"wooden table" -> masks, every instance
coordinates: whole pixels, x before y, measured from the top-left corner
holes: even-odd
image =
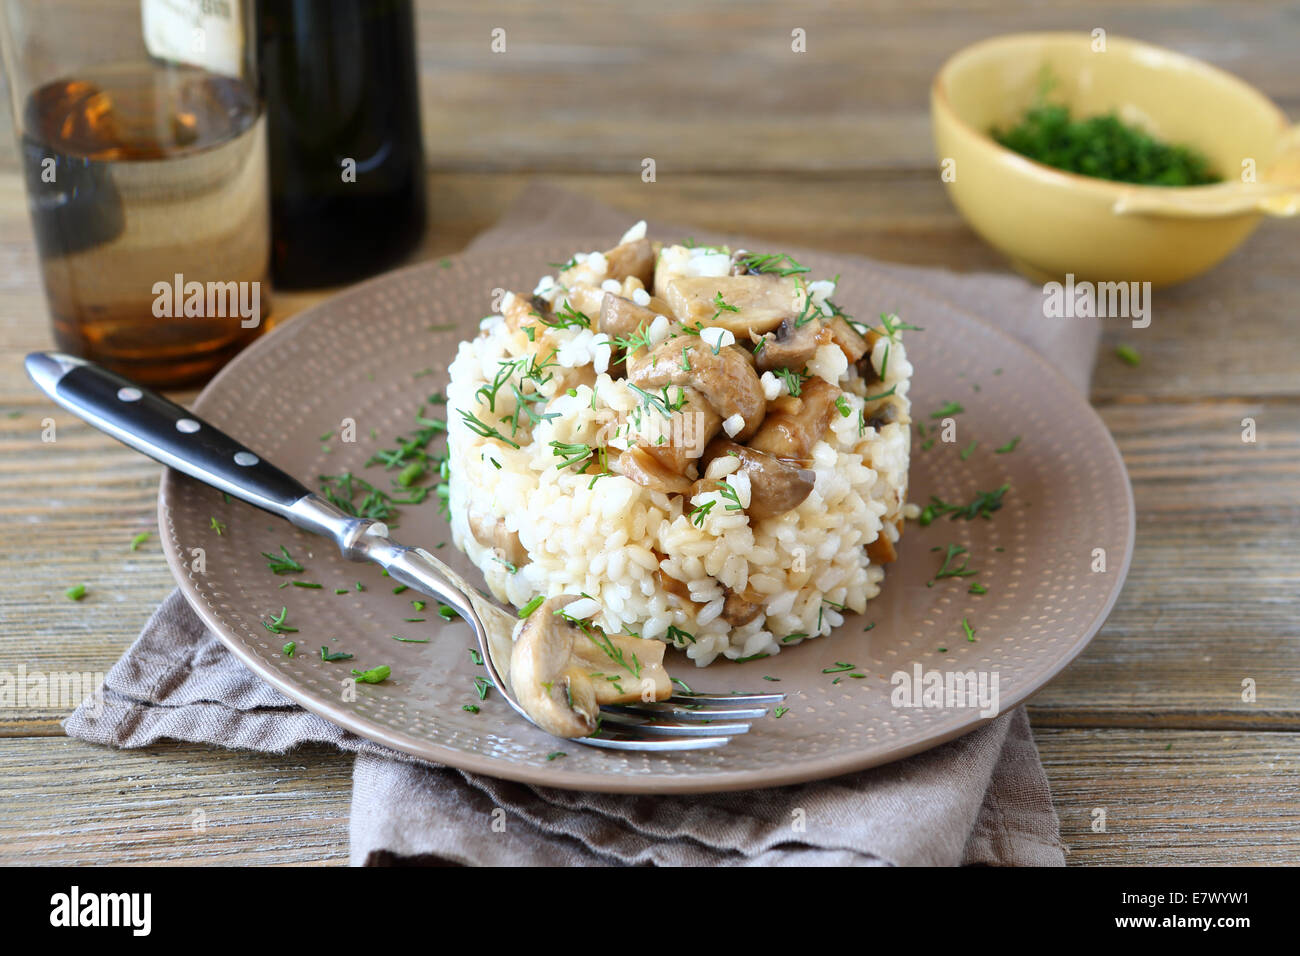
[[[1108,2],[1081,15],[1053,0],[1023,8],[1001,2],[829,3],[807,10],[784,3],[660,1],[645,8],[592,3],[544,5],[422,3],[420,39],[433,226],[420,258],[451,253],[489,224],[535,173],[630,211],[791,243],[965,270],[1006,268],[955,216],[932,165],[926,111],[927,82],[945,55],[980,37],[1024,28],[1106,29],[1178,48],[1233,70],[1300,118],[1295,7],[1265,2],[1225,6]],[[1300,361],[1295,314],[1300,295],[1300,244],[1293,224],[1267,223],[1233,258],[1200,280],[1157,294],[1150,328],[1107,330],[1091,397],[1119,443],[1132,476],[1138,509],[1137,547],[1128,583],[1109,621],[1084,654],[1031,702],[1030,711],[1072,863],[1296,863],[1300,858]],[[51,407],[27,384],[20,356],[51,344],[13,148],[0,172],[0,512],[0,670],[106,671],[172,584],[155,536],[138,553],[128,550],[134,534],[153,529],[159,468]],[[316,747],[278,757],[175,743],[137,752],[113,752],[64,737],[58,708],[0,711],[0,862],[133,862],[341,863],[346,857],[351,760]],[[288,315],[326,296],[279,296],[276,311]],[[1119,341],[1138,348],[1143,362],[1131,368],[1113,355]],[[90,597],[73,604],[62,593],[75,582],[88,584]],[[490,30],[507,30],[507,53],[489,52]],[[1258,443],[1240,441],[1243,417],[1258,421]],[[794,28],[807,30],[808,53],[789,52]],[[657,183],[641,182],[641,159],[656,158]],[[40,441],[41,419],[57,422],[57,444]],[[1106,832],[1090,829],[1098,807],[1106,809]],[[1259,688],[1254,703],[1241,700],[1246,678]],[[199,808],[209,823],[202,834],[189,826]]]

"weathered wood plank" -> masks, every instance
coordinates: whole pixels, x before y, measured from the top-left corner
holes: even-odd
[[[143,751],[109,751],[66,738],[0,740],[0,864],[173,863],[335,864],[346,862],[351,758],[323,748],[310,748],[284,756],[217,750],[188,744],[165,744]],[[1070,865],[1201,864],[1296,864],[1300,859],[1300,746],[1294,734],[1038,729],[1035,733],[1060,816]],[[1094,807],[1106,810],[1106,832],[1092,832]],[[200,810],[207,829],[193,829]]]
[[[347,755],[316,746],[279,756],[169,743],[142,751],[114,751],[62,737],[0,740],[0,765],[7,769],[0,784],[0,865],[33,864],[337,864],[346,862],[352,759]]]
[[[1300,743],[1294,733],[1238,733],[1036,729],[1035,735],[1061,822],[1062,839],[1069,851],[1066,865],[1296,865],[1300,858]],[[1105,832],[1094,832],[1095,809],[1105,810]]]
[[[1300,76],[1294,69],[1294,13],[1287,2],[1234,3],[1110,2],[1081,7],[1070,0],[1031,3],[875,0],[833,0],[800,6],[774,0],[687,0],[611,6],[598,0],[570,0],[564,6],[466,0],[419,0],[418,51],[426,154],[431,167],[444,170],[640,171],[642,159],[653,157],[664,175],[691,171],[928,168],[932,165],[928,112],[929,82],[947,56],[977,39],[1011,31],[1106,29],[1110,34],[1133,36],[1209,60],[1259,87],[1293,115],[1300,114]],[[130,31],[138,20],[138,5],[118,0],[116,19],[92,19],[107,0],[85,0],[86,12],[69,14],[67,22],[96,23],[84,38],[88,60],[106,27]],[[0,133],[4,162],[13,164],[15,153],[6,112]],[[792,32],[805,30],[807,53],[792,52]],[[505,52],[491,49],[495,29],[505,30]]]

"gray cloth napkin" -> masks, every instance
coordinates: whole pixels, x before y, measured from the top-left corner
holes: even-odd
[[[351,816],[352,864],[591,865],[1061,865],[1065,861],[1050,793],[1023,707],[957,740],[886,766],[826,781],[751,792],[669,797],[597,794],[533,787],[427,764],[359,737],[301,708],[245,669],[193,612],[178,591],[171,593],[147,623],[140,636],[106,677],[101,699],[74,712],[63,725],[70,736],[110,746],[135,748],[168,738],[279,754],[305,743],[326,743],[355,754]],[[870,267],[987,318],[1049,357],[1081,391],[1088,387],[1100,327],[1094,320],[1044,320],[1041,290],[1013,277],[952,272],[870,262]],[[634,217],[551,186],[535,184],[471,249],[553,238],[620,235]],[[790,826],[793,808],[803,809],[805,825],[798,833]],[[657,223],[660,235],[682,232]]]

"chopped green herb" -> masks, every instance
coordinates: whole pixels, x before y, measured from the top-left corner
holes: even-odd
[[[151,536],[150,532],[146,531],[138,534],[132,539],[130,546],[131,551],[137,551],[141,545],[148,541]]]
[[[1115,350],[1117,357],[1127,364],[1133,367],[1139,366],[1141,361],[1140,354],[1132,346],[1121,344]]]
[[[957,402],[953,401],[949,401],[939,409],[930,415],[930,419],[940,419],[964,412],[964,406]]]
[[[970,642],[975,642],[974,630],[969,623],[967,618],[963,617],[961,624],[967,640]]]
[[[1016,435],[1010,441],[994,450],[998,454],[1003,454],[1013,452],[1021,440],[1021,436]]]
[[[352,669],[351,673],[355,678],[358,683],[378,684],[387,679],[391,673],[391,668],[387,665],[381,665],[374,668],[363,670]]]
[[[327,646],[322,646],[320,650],[322,661],[329,662],[335,662],[353,659],[353,655],[349,653],[339,652],[330,652]]]
[[[296,642],[290,641],[283,645],[282,652],[285,656],[290,658],[294,657],[296,649]]]
[[[952,563],[955,558],[969,553],[965,547],[955,544],[949,544],[942,564],[939,570],[926,586],[932,586],[936,581],[952,577],[962,577],[977,574],[977,570],[968,568],[968,558],[964,560],[960,567],[953,567]]]
[[[70,600],[75,601],[79,601],[84,598],[87,592],[87,587],[83,584],[78,584],[68,588],[65,592],[65,597]]]
[[[297,629],[286,624],[287,611],[287,607],[282,607],[280,614],[271,618],[269,622],[265,621],[262,622],[263,626],[269,631],[276,634],[291,633],[296,633]]]
[[[543,595],[537,595],[518,610],[518,615],[520,619],[526,618],[544,602],[545,598]]]

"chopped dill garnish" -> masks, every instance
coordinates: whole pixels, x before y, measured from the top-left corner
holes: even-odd
[[[962,517],[969,521],[981,516],[987,520],[996,511],[1002,507],[1004,494],[1009,490],[1009,483],[1004,483],[1000,488],[985,492],[977,492],[971,502],[965,505],[950,504],[935,496],[931,496],[931,502],[923,508],[919,520],[921,526],[927,526],[937,517],[948,515],[952,521]]]
[[[965,547],[955,544],[949,544],[942,564],[939,570],[927,584],[928,588],[939,580],[954,577],[962,577],[974,575],[979,572],[974,569],[969,569],[968,564],[969,558],[964,559],[960,567],[953,567],[953,559],[969,553]]]
[[[284,545],[280,545],[281,554],[277,556],[271,553],[260,553],[267,560],[269,569],[277,575],[302,572],[305,568],[291,556]]]
[[[953,401],[949,401],[930,415],[930,419],[939,419],[964,412],[964,406],[957,402]]]
[[[274,616],[268,621],[261,622],[265,628],[272,633],[278,634],[289,633],[296,633],[297,629],[288,625],[286,621],[287,611],[287,607],[283,607],[278,616]]]
[[[774,374],[782,380],[788,393],[795,398],[801,395],[802,384],[810,377],[801,372],[795,372],[788,368],[783,367],[774,370]]]
[[[810,269],[800,264],[787,254],[750,254],[738,259],[736,263],[747,271],[753,273],[773,274],[784,277],[809,273]]]
[[[462,417],[467,427],[476,433],[484,437],[497,439],[518,450],[520,445],[503,434],[496,428],[483,423],[474,413],[459,409],[459,413]]]

